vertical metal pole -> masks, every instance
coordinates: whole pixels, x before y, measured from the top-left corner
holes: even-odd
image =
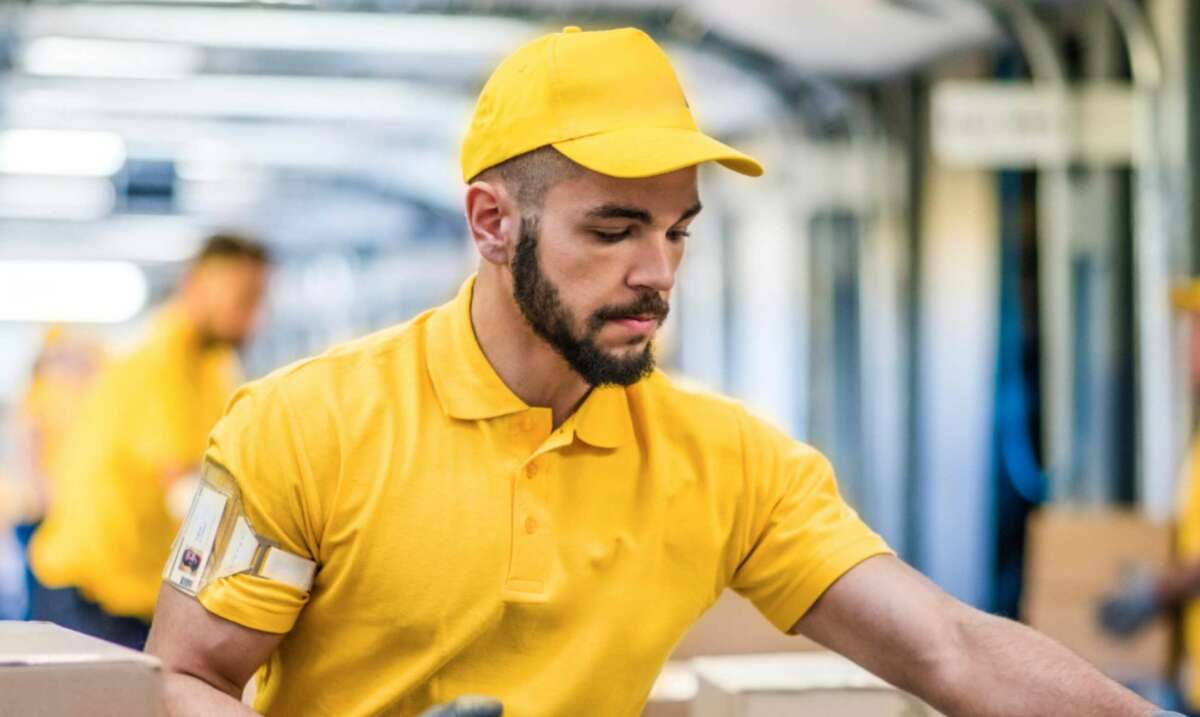
[[[1168,222],[1168,193],[1171,189],[1164,165],[1162,111],[1163,66],[1154,34],[1140,6],[1132,0],[1106,0],[1127,45],[1136,93],[1133,157],[1135,190],[1134,211],[1134,286],[1137,345],[1135,357],[1137,396],[1138,491],[1144,511],[1155,517],[1165,517],[1172,511],[1177,452],[1173,435],[1177,403],[1173,394],[1173,375],[1171,322],[1168,298],[1171,231]]]
[[[871,513],[865,517],[892,545],[901,546],[906,532],[905,520],[904,447],[913,436],[903,417],[905,373],[901,319],[902,240],[896,219],[900,214],[895,201],[897,176],[893,159],[893,147],[879,127],[877,108],[858,96],[849,108],[851,154],[862,186],[853,188],[860,234],[858,259],[861,348],[860,404],[863,481],[871,498]]]
[[[1042,442],[1044,467],[1050,481],[1050,497],[1057,501],[1072,501],[1078,498],[1072,486],[1071,473],[1073,415],[1072,386],[1072,341],[1071,250],[1070,233],[1072,195],[1066,156],[1049,162],[1039,169],[1037,196],[1039,317],[1041,368]],[[1028,62],[1035,81],[1055,88],[1062,103],[1066,101],[1066,73],[1051,34],[1026,3],[1014,0],[1001,5],[1009,16],[1014,34]]]
[[[923,549],[923,506],[927,490],[922,469],[923,461],[922,451],[923,439],[921,428],[925,421],[922,405],[925,389],[921,379],[922,311],[920,286],[922,277],[921,269],[923,212],[929,139],[929,96],[927,80],[918,76],[910,81],[906,95],[908,106],[907,124],[906,201],[908,209],[904,232],[907,241],[904,249],[908,263],[907,285],[905,289],[906,308],[905,321],[907,344],[904,354],[904,383],[908,386],[907,407],[903,418],[909,429],[903,468],[908,479],[905,501],[904,541],[899,548],[903,557],[918,568],[924,570],[926,561]]]

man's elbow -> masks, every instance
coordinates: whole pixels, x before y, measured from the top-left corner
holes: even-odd
[[[940,623],[918,654],[908,662],[908,668],[902,672],[901,681],[896,686],[917,695],[926,701],[944,710],[951,709],[960,702],[960,696],[971,693],[973,689],[971,683],[972,645],[981,627],[980,622],[996,618],[963,606],[956,606]]]
[[[244,687],[245,686],[212,670],[201,670],[185,667],[169,667],[164,664],[164,673],[168,684],[173,684],[178,687],[192,685],[198,682],[236,699],[241,699]]]
[[[194,715],[205,715],[211,717],[218,715],[227,715],[231,717],[247,717],[256,714],[250,707],[242,702],[240,689],[235,695],[219,688],[201,678],[179,672],[168,672],[165,676],[163,690],[163,701],[167,714],[171,717],[190,717]]]
[[[165,689],[168,695],[186,693],[194,689],[198,683],[233,697],[241,699],[242,685],[188,651],[167,649],[153,639],[147,644],[146,651],[159,659],[162,665]]]

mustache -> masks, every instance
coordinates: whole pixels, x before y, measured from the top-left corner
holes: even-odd
[[[593,329],[599,329],[606,321],[631,316],[649,316],[657,319],[660,324],[667,318],[670,309],[669,303],[656,292],[648,292],[642,294],[634,301],[627,304],[606,306],[601,308],[594,312],[589,323]]]

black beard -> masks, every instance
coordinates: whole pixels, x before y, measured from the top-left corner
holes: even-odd
[[[571,330],[570,314],[562,303],[557,287],[542,272],[537,255],[539,224],[538,219],[522,218],[519,239],[511,264],[513,280],[513,295],[517,305],[531,329],[551,346],[591,386],[614,385],[629,386],[652,373],[655,366],[652,345],[648,343],[644,351],[629,357],[616,357],[603,349],[594,341],[607,320],[624,316],[647,315],[658,317],[660,324],[669,311],[668,303],[656,292],[648,291],[629,305],[602,307],[589,317],[586,335],[577,338]]]

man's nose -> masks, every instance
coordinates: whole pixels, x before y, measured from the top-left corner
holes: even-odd
[[[628,280],[633,289],[648,288],[660,293],[667,293],[673,289],[679,261],[679,251],[666,236],[647,237],[641,244],[636,264]]]

